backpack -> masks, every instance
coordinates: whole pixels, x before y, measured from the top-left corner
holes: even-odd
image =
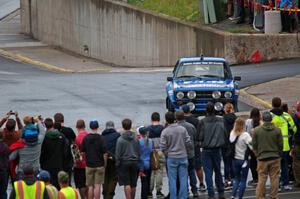
[[[235,155],[235,146],[239,138],[239,136],[237,136],[234,141],[235,142],[229,143],[229,146],[227,150],[226,156],[232,159],[234,159]]]
[[[160,169],[159,155],[157,150],[153,150],[150,155],[150,158],[151,170],[156,170]]]
[[[28,124],[30,125],[26,125],[22,131],[22,135],[21,137],[25,142],[28,146],[34,146],[38,144],[38,140],[39,130],[37,126],[33,124]]]

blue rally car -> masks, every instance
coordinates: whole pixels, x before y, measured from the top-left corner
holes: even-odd
[[[238,109],[238,101],[239,89],[236,81],[240,81],[242,77],[233,77],[228,63],[223,58],[205,57],[194,57],[192,58],[182,58],[178,60],[173,71],[173,76],[167,78],[166,90],[167,94],[166,101],[166,108],[170,111],[177,111],[182,105],[186,104],[189,106],[193,113],[203,113],[208,102],[213,102],[216,112],[223,112],[224,103],[231,102],[234,106],[236,112]]]

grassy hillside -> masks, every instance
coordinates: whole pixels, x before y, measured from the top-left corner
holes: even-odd
[[[199,20],[199,0],[143,0],[145,1],[137,0],[128,0],[129,3],[136,6],[146,9],[165,14],[167,15],[176,17],[183,20],[188,21],[195,22]]]

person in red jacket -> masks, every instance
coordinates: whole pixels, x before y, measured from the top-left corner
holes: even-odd
[[[84,199],[88,197],[88,189],[86,185],[86,173],[85,175],[86,169],[86,157],[84,153],[82,153],[82,144],[83,140],[88,134],[88,132],[84,129],[86,128],[84,120],[79,119],[81,120],[77,120],[76,127],[78,132],[75,140],[75,144],[71,146],[74,162],[74,178],[75,184],[78,189],[82,199]]]

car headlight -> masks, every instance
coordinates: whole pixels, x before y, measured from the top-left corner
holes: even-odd
[[[184,93],[180,91],[180,92],[177,93],[176,96],[178,99],[183,99],[184,97]]]
[[[214,106],[214,107],[216,111],[220,111],[223,110],[223,104],[220,102],[216,102]]]
[[[224,94],[225,98],[231,98],[232,96],[232,92],[228,91],[227,90]]]
[[[194,91],[188,91],[187,96],[189,99],[192,99],[196,98],[196,92]]]
[[[221,96],[221,92],[219,91],[215,91],[212,93],[212,97],[215,99],[219,99]]]
[[[191,102],[187,103],[187,106],[189,106],[191,112],[192,111],[195,109],[195,104]]]

